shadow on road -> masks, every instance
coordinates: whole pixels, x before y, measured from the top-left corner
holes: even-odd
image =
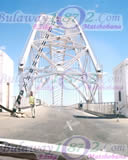
[[[114,117],[100,117],[86,116],[74,115],[72,116],[76,118],[87,119],[116,119],[118,117],[112,116]],[[124,117],[120,117],[118,118],[123,118]]]

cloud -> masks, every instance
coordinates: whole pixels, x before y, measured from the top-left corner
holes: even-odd
[[[6,50],[6,47],[4,46],[0,46],[0,50]]]

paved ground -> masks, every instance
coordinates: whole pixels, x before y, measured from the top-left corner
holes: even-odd
[[[37,141],[41,142],[54,143],[58,143],[63,141],[68,138],[73,136],[74,135],[79,135],[87,137],[90,140],[98,142],[101,142],[105,144],[128,144],[128,119],[123,119],[125,118],[120,119],[118,123],[116,119],[110,119],[97,117],[74,108],[64,107],[65,108],[59,107],[45,107],[41,106],[36,108],[36,117],[35,119],[31,118],[31,114],[30,110],[26,110],[27,117],[25,118],[18,118],[10,117],[8,113],[0,113],[0,137],[3,138],[8,138]]]

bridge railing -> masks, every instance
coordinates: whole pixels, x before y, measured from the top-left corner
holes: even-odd
[[[115,113],[117,106],[118,103],[114,102],[105,102],[101,103],[82,103],[82,107],[81,108],[86,111],[90,111],[103,114],[115,114]],[[80,108],[80,104],[77,104],[77,107]]]

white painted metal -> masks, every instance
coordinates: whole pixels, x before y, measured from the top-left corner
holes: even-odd
[[[128,59],[126,59],[116,67],[113,72],[114,74],[114,88],[115,98],[115,102],[118,102],[121,108],[123,107],[127,107],[128,109]],[[122,99],[119,100],[119,94],[121,94],[120,97]]]
[[[60,101],[58,105],[63,105],[63,92],[64,88],[63,87],[64,79],[73,86],[73,87],[81,96],[85,101],[89,102],[95,101],[95,94],[97,89],[99,85],[99,74],[102,75],[102,72],[100,66],[97,61],[89,44],[88,40],[77,21],[73,19],[67,22],[66,26],[75,26],[74,28],[70,28],[66,29],[57,23],[57,18],[53,19],[56,21],[51,21],[52,16],[42,14],[40,18],[36,25],[36,28],[33,28],[33,30],[24,54],[19,65],[20,81],[20,91],[19,95],[22,97],[25,91],[28,95],[32,88],[34,80],[42,76],[43,81],[44,81],[43,85],[50,81],[52,85],[52,95],[53,105],[55,102],[55,87],[57,92],[60,96]],[[51,77],[55,76],[61,78],[62,82],[61,88],[59,86],[60,92],[55,85],[56,85]],[[83,84],[82,91],[78,85],[74,83],[71,79],[79,79],[79,83]],[[46,24],[49,26],[45,29],[38,26]],[[29,57],[33,57],[30,64],[28,64]],[[101,102],[101,96],[102,92],[100,92],[99,94]],[[45,62],[41,63],[41,58]],[[86,92],[83,92],[83,88],[84,90]]]
[[[13,88],[14,76],[13,78],[14,66],[13,61],[5,52],[0,50],[0,105],[2,105],[6,107],[7,108],[12,109],[13,105]]]
[[[103,84],[102,79],[102,75],[103,77],[102,73],[98,73],[98,83],[99,83],[98,87],[99,85],[98,90],[98,102],[101,103],[102,103],[102,82]]]

